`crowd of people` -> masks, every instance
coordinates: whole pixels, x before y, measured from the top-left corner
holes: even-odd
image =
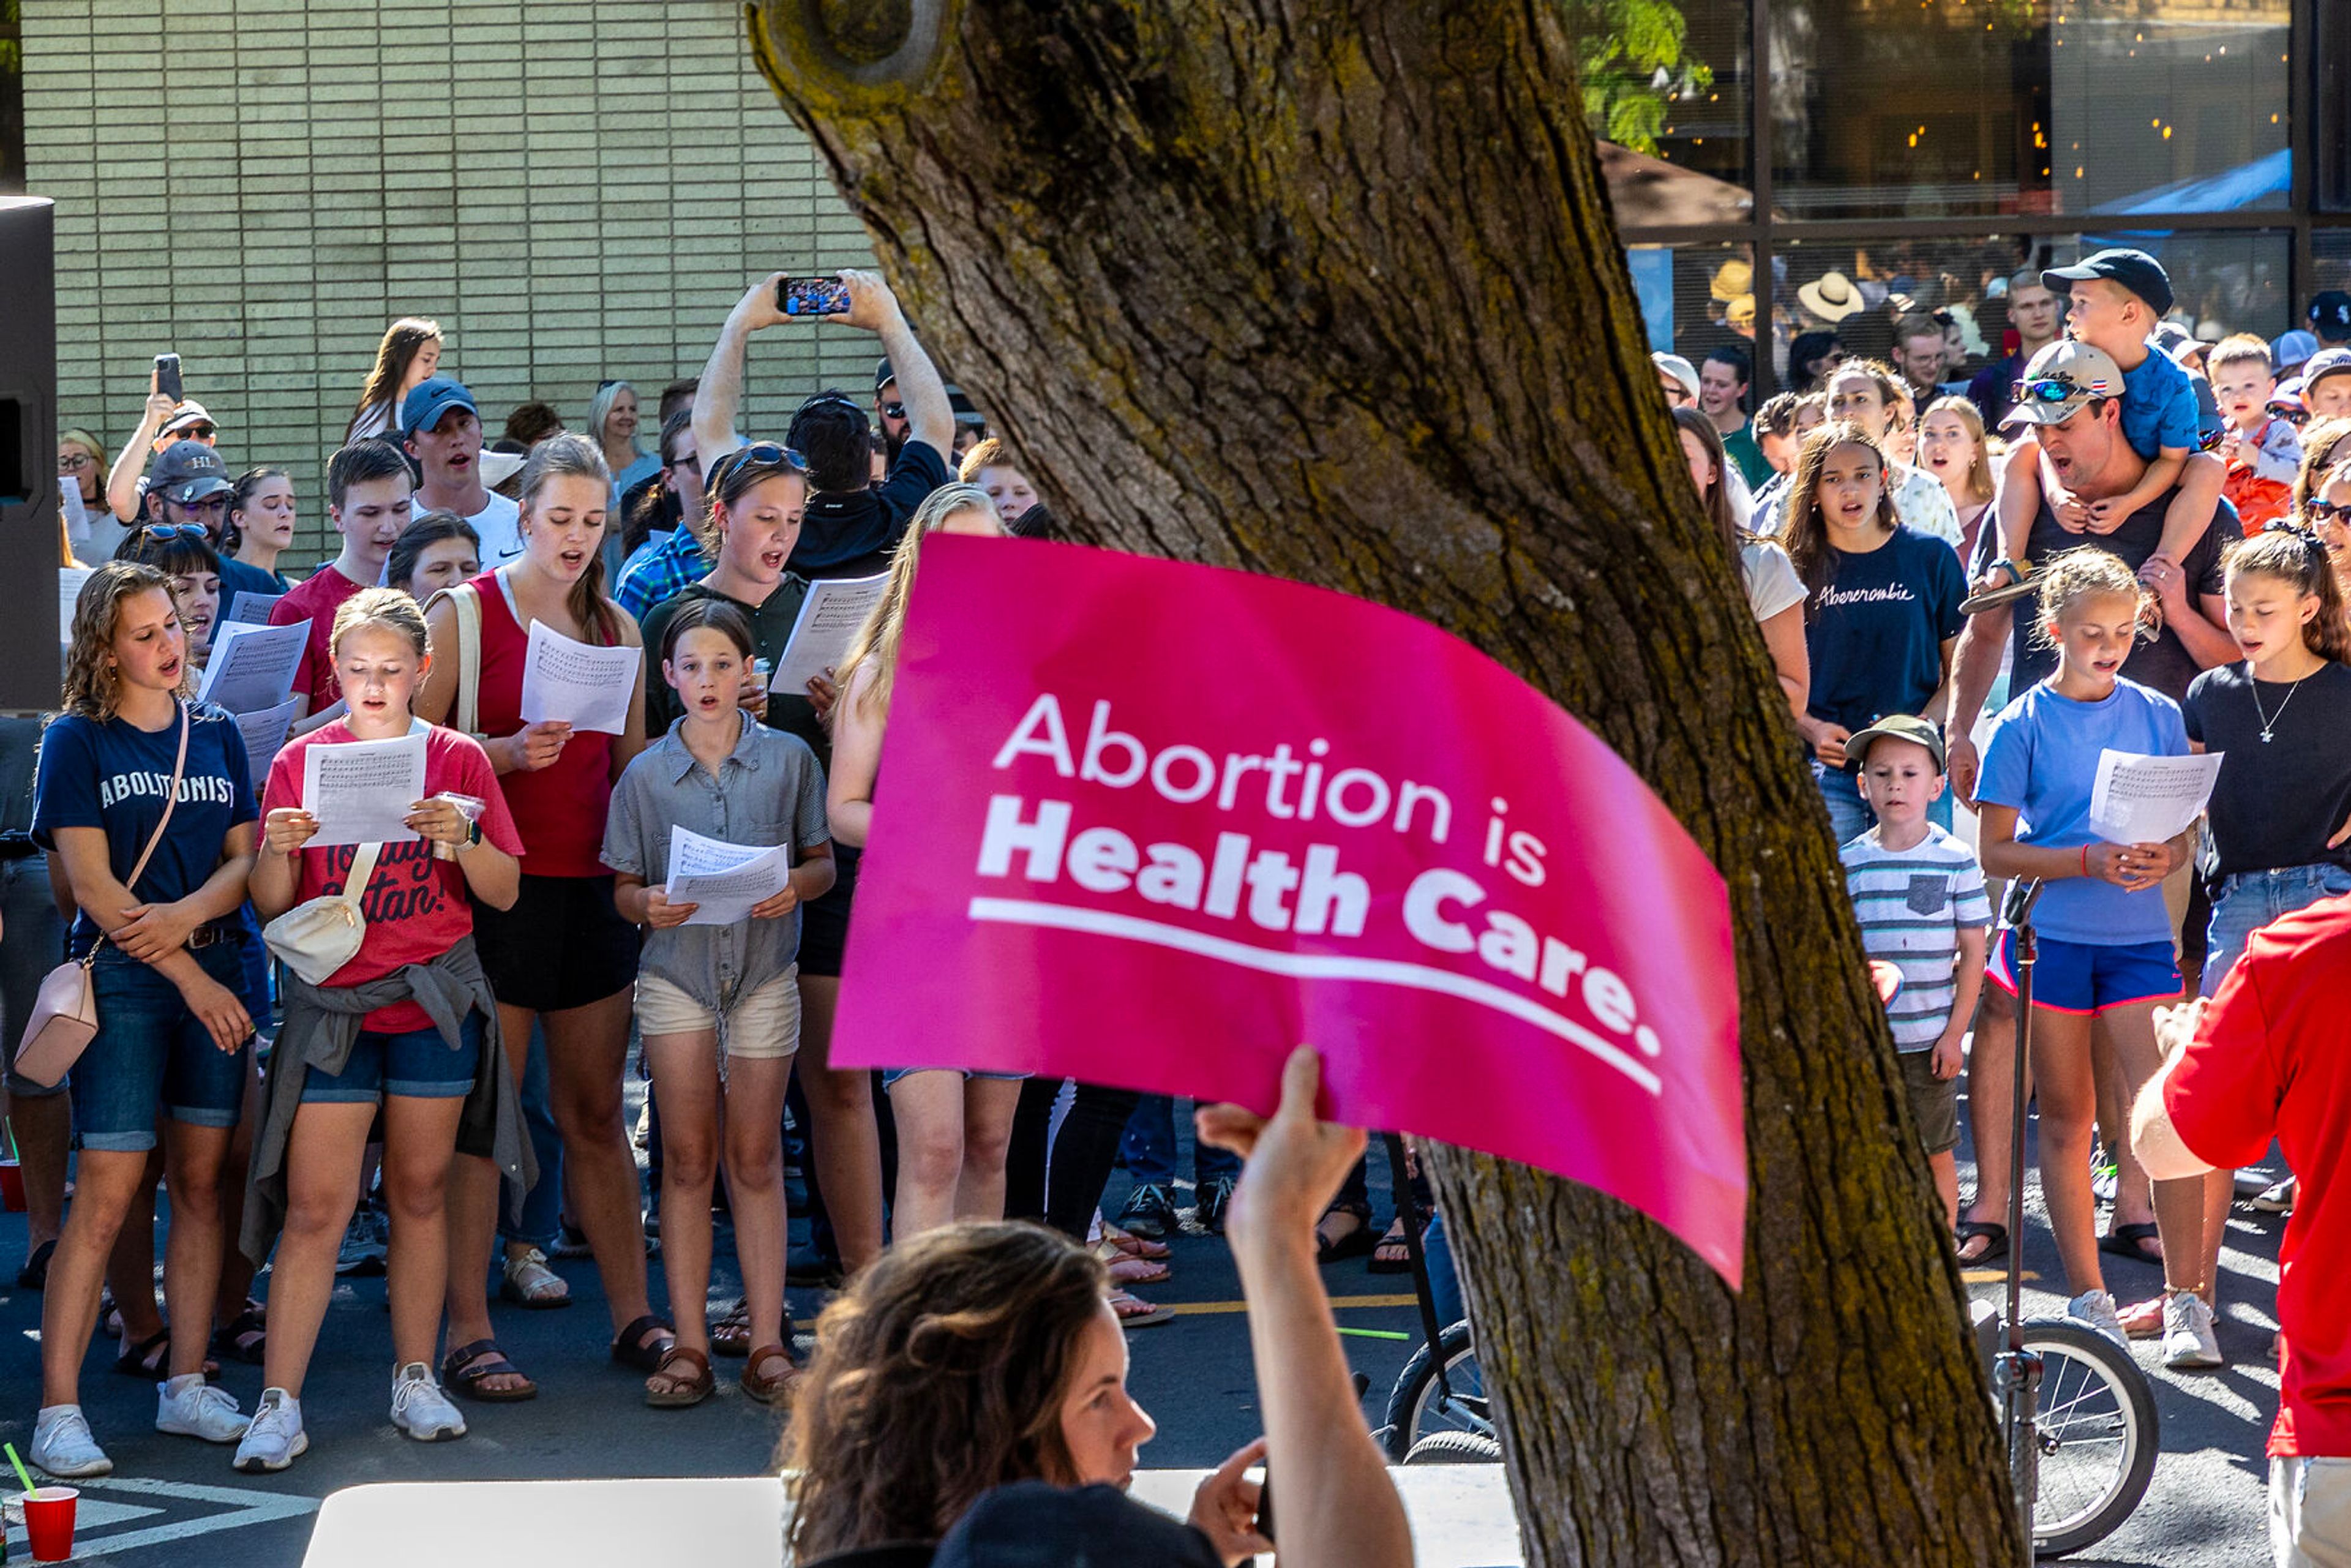
[[[913,1062],[880,1074],[830,1064],[831,1034],[910,586],[930,534],[1044,535],[1054,527],[1019,459],[949,388],[879,278],[848,271],[845,323],[879,340],[872,396],[810,395],[777,442],[737,428],[752,337],[784,321],[771,277],[743,295],[699,374],[664,388],[650,447],[632,386],[601,384],[576,434],[543,402],[517,407],[494,444],[434,321],[393,322],[323,478],[336,554],[296,578],[297,483],[285,465],[228,471],[233,434],[160,383],[119,453],[83,427],[60,433],[67,567],[84,566],[57,715],[0,725],[9,1017],[61,956],[88,964],[100,1025],[62,1084],[7,1079],[32,1218],[23,1284],[46,1291],[33,1463],[63,1479],[110,1469],[78,1389],[101,1324],[123,1370],[157,1382],[159,1428],[233,1447],[237,1469],[284,1470],[308,1447],[301,1391],[338,1274],[387,1273],[392,1420],[420,1441],[463,1437],[460,1403],[529,1400],[538,1385],[498,1344],[488,1291],[524,1310],[569,1305],[559,1258],[592,1258],[611,1317],[609,1351],[661,1408],[701,1403],[728,1355],[749,1397],[790,1406],[806,1556],[945,1537],[995,1482],[1118,1480],[1151,1423],[1123,1397],[1124,1335],[1170,1316],[1133,1291],[1169,1276],[1176,1142],[1166,1098]],[[2160,264],[2111,250],[2006,281],[2011,344],[1968,384],[1938,382],[1943,324],[1890,318],[1891,363],[1801,340],[1793,387],[1749,412],[1751,368],[1738,345],[1655,363],[1703,510],[1738,570],[1842,853],[1863,942],[1883,970],[1904,1087],[1965,1266],[2007,1256],[2008,1082],[2018,1032],[2015,936],[1994,924],[1996,883],[2042,880],[2032,1040],[2042,1180],[2074,1316],[2182,1370],[2222,1364],[2214,1322],[2232,1176],[2132,1135],[2133,1102],[2220,1075],[2172,1072],[2189,1037],[2160,1011],[2262,962],[2265,925],[2351,885],[2351,347],[2181,331]],[[1229,1109],[1201,1113],[1195,1223],[1231,1235],[1290,1356],[1316,1370],[1290,1406],[1261,1375],[1270,1427],[1330,1425],[1345,1377],[1295,1256],[1403,1270],[1405,1215],[1375,1230],[1360,1147],[1290,1106],[1289,1176],[1241,1166],[1266,1128]],[[322,844],[303,786],[313,748],[423,735],[426,786],[399,841]],[[237,716],[186,697],[223,624],[308,622],[285,735],[252,756]],[[2102,755],[2224,754],[2203,826],[2165,842],[2107,843],[2092,821]],[[2287,1318],[2283,1458],[2331,1454],[2351,1418],[2351,1302]],[[641,656],[618,734],[522,714],[532,627]],[[667,895],[676,831],[791,851],[784,888],[727,925]],[[880,577],[880,599],[841,664],[796,690],[770,685],[813,582]],[[1222,1561],[1253,1550],[1240,1455],[1194,1515]],[[956,1418],[987,1432],[969,1474],[945,1478],[889,1424]],[[846,1282],[806,1364],[789,1332],[786,1286]],[[298,932],[313,911],[357,904],[357,947],[306,961]],[[2251,1111],[2203,1145],[2190,1110],[2148,1134],[2259,1159]],[[715,1205],[732,1214],[743,1298],[711,1303]],[[622,1107],[632,1061],[649,1080],[650,1209]],[[2262,1201],[2296,1213],[2287,1255],[2343,1213],[2286,1182]],[[2103,1258],[2158,1266],[2162,1291],[2127,1306],[2108,1292]],[[260,1364],[264,1390],[250,1414],[214,1381],[223,1356]],[[786,1162],[805,1176],[812,1243],[787,1247]],[[1963,1196],[1955,1155],[1964,1075],[1979,1178]],[[161,1301],[151,1288],[158,1179],[172,1198]],[[1101,1207],[1121,1157],[1136,1185],[1115,1218]],[[1389,1531],[1378,1510],[1332,1530]]]
[[[2341,1197],[2324,1189],[2350,1124],[2340,1031],[2322,1047],[2273,1034],[2267,993],[2229,978],[2259,953],[2273,975],[2284,955],[2255,934],[2351,886],[2351,300],[2322,295],[2310,317],[2328,336],[2192,335],[2176,321],[2168,277],[2152,256],[2124,248],[2015,274],[2004,290],[2019,341],[1963,388],[1912,373],[1938,361],[1932,319],[1882,323],[1914,351],[1896,364],[1840,355],[1834,341],[1804,343],[1800,389],[1743,414],[1744,355],[1721,348],[1698,370],[1670,353],[1655,359],[1696,489],[1741,575],[1837,839],[1864,946],[1881,972],[1907,1098],[1966,1267],[2005,1261],[2020,938],[1993,919],[1998,883],[2040,881],[2030,1065],[2039,1170],[2072,1316],[2116,1339],[2154,1338],[2168,1369],[2212,1369],[2225,1362],[2214,1325],[2235,1173],[2215,1158],[2141,1155],[2131,1111],[2251,1165],[2280,1136],[2294,1173],[2255,1201],[2293,1214],[2283,1255],[2283,1404],[2271,1445],[2278,1496],[2297,1488],[2278,1561],[2341,1563],[2351,1494],[2335,1475],[2351,1446],[2351,1302],[2338,1283],[2351,1253]],[[2200,821],[2163,842],[2111,842],[2099,800],[2106,758],[2221,757]],[[2126,1305],[2109,1292],[2105,1260],[2118,1257],[2161,1270],[2161,1290]],[[1963,1204],[1955,1156],[1963,1076],[1979,1179]],[[2163,1023],[2184,997],[2219,998],[2226,1028]],[[2223,1110],[2179,1104],[2183,1083],[2232,1098]],[[2297,1086],[2284,1061],[2316,1061]]]

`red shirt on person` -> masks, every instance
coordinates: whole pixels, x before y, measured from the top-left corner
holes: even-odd
[[[2351,1458],[2351,1020],[2344,999],[2351,995],[2351,900],[2334,897],[2287,915],[2254,934],[2165,1083],[2164,1106],[2184,1145],[2198,1157],[2223,1169],[2258,1164],[2275,1137],[2299,1180],[2299,1192],[2283,1239],[2278,1304],[2282,1345],[2281,1402],[2266,1450],[2271,1458]]]
[[[554,763],[543,769],[511,771],[501,779],[516,822],[524,824],[522,873],[528,876],[611,877],[601,857],[612,788],[612,735],[575,728]],[[525,727],[518,709],[528,646],[528,628],[517,621],[493,570],[471,580],[480,599],[482,640],[476,715],[485,735],[511,736]]]
[[[462,869],[455,860],[435,858],[433,842],[420,839],[384,843],[360,904],[367,923],[359,952],[325,983],[331,988],[351,987],[439,956],[473,930],[472,904]],[[524,850],[492,764],[478,741],[434,726],[426,739],[425,796],[447,792],[475,797],[486,802],[479,821],[486,842],[517,857]],[[356,737],[340,718],[286,745],[271,764],[261,810],[300,808],[306,750],[315,745],[350,742]],[[358,846],[338,845],[298,851],[297,899],[303,901],[343,891]],[[369,1013],[362,1023],[367,1030],[384,1033],[412,1032],[434,1027],[422,1006],[404,1001]]]
[[[307,619],[310,622],[307,643],[293,677],[293,695],[309,697],[308,713],[316,715],[341,698],[329,644],[335,615],[343,603],[370,584],[358,583],[329,563],[281,596],[270,609],[269,624],[288,625]]]

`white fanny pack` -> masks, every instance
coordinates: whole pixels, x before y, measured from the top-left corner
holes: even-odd
[[[356,956],[363,941],[366,923],[360,902],[377,861],[380,843],[359,844],[344,889],[338,894],[313,898],[292,908],[266,925],[262,934],[269,950],[308,984],[319,987]]]

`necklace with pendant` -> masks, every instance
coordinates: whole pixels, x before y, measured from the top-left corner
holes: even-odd
[[[2292,684],[2275,716],[2269,715],[2263,709],[2258,690],[2259,681],[2249,670],[2249,685],[2261,720],[2260,739],[2264,745],[2273,741],[2275,723],[2279,721],[2304,677],[2299,678]]]

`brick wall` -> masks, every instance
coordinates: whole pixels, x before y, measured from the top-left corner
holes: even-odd
[[[231,469],[267,461],[294,470],[302,506],[297,559],[325,549],[323,465],[345,429],[388,319],[409,313],[438,319],[450,338],[443,365],[472,387],[493,434],[515,403],[543,398],[580,429],[597,382],[622,376],[640,389],[649,445],[658,388],[701,367],[722,318],[755,276],[871,263],[866,239],[744,52],[740,7],[723,0],[23,0],[28,190],[57,201],[59,404],[63,417],[120,444],[139,419],[155,352],[181,352],[188,392],[218,417]],[[754,343],[747,428],[778,435],[793,402],[820,382],[870,389],[873,340],[842,328],[772,329]]]

